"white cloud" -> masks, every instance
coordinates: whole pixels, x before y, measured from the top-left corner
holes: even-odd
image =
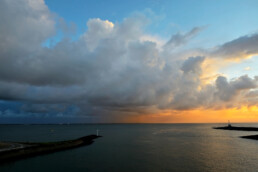
[[[249,67],[245,67],[244,70],[247,71],[251,70],[251,67],[247,66]]]

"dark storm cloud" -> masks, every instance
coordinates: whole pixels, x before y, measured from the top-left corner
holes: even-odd
[[[81,115],[96,114],[107,115],[152,112],[156,110],[171,109],[184,110],[202,107],[211,109],[214,105],[219,106],[226,101],[234,106],[236,102],[229,102],[234,97],[238,97],[257,87],[257,79],[252,79],[247,76],[243,76],[229,82],[223,77],[218,77],[215,84],[203,84],[201,78],[204,72],[202,66],[207,58],[200,56],[193,56],[186,58],[174,54],[169,49],[186,44],[191,38],[200,32],[202,28],[197,27],[185,34],[175,34],[161,49],[156,41],[144,41],[140,38],[145,36],[141,26],[146,22],[144,18],[129,18],[120,23],[114,24],[107,20],[91,19],[87,22],[88,29],[77,41],[72,41],[66,38],[50,48],[43,47],[42,43],[51,37],[56,31],[55,22],[53,15],[42,1],[19,0],[15,1],[3,0],[0,5],[0,100],[17,100],[25,104],[20,107],[20,114],[45,114],[52,115],[52,112],[60,112],[59,115],[76,113]],[[237,52],[238,49],[230,48],[234,45],[246,45],[237,42],[248,42],[249,37],[240,39],[224,44],[219,48],[223,52]],[[251,47],[250,51],[255,53],[255,48]],[[6,112],[1,114],[13,114]],[[243,101],[240,98],[238,103]]]

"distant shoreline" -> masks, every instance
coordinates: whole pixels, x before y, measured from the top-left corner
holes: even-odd
[[[258,128],[254,127],[240,127],[230,126],[227,126],[223,127],[214,127],[214,129],[230,130],[247,131],[258,131]]]
[[[228,126],[222,127],[213,127],[213,129],[229,130],[244,131],[258,131],[258,128],[254,127],[237,127],[229,125]],[[240,138],[242,138],[247,139],[258,140],[258,135],[249,135],[247,136],[240,136]]]
[[[241,138],[250,139],[254,140],[258,140],[258,135],[250,135],[248,136],[241,136]]]
[[[85,136],[77,139],[64,141],[52,142],[42,142],[38,143],[22,142],[0,142],[0,164],[21,159],[27,158],[40,155],[47,154],[55,152],[74,148],[86,145],[90,145],[94,142],[93,140],[102,136],[92,135],[88,135],[90,136]]]

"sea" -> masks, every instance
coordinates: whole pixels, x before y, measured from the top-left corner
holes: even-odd
[[[211,127],[224,126],[228,124],[74,124],[72,125],[0,125],[0,141],[42,142],[59,141],[73,139],[92,134],[96,134],[97,130],[102,137],[95,140],[93,144],[77,148],[34,157],[21,160],[2,165],[0,165],[0,172],[71,172],[77,171],[84,172],[168,172],[173,171],[177,172],[184,171],[224,172],[231,171],[237,172],[240,171],[253,172],[258,171],[258,141],[240,138],[241,136],[258,134],[258,132],[216,130]],[[247,124],[231,124],[235,126],[249,126],[258,127],[258,124],[252,123]]]

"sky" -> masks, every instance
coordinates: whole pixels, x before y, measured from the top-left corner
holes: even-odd
[[[254,0],[230,0],[226,1],[218,0],[174,0],[170,1],[160,0],[133,0],[129,1],[107,0],[88,1],[82,0],[0,0],[0,123],[207,123],[228,122],[258,122],[258,2]]]

